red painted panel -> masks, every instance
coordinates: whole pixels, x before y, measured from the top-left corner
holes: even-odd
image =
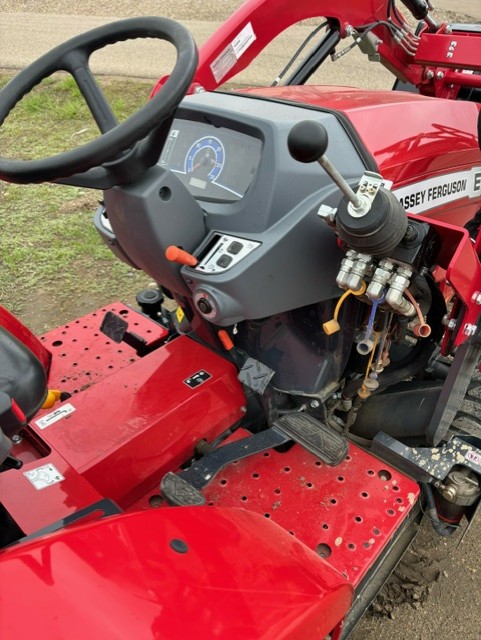
[[[158,638],[164,640],[195,638],[199,640],[250,638],[261,640],[311,640],[324,637],[343,617],[351,603],[352,587],[322,559],[276,525],[253,513],[238,509],[171,508],[115,517],[72,529],[7,551],[0,555],[0,578],[2,601],[0,637],[68,638],[72,640],[91,638]],[[18,615],[18,603],[28,601],[28,615]],[[185,553],[176,552],[172,546],[174,538],[177,542]]]
[[[9,470],[1,474],[1,484],[0,501],[25,534],[29,535],[42,528],[66,517],[81,509],[101,500],[104,496],[100,494],[55,451],[47,456],[24,465],[21,470]],[[33,472],[40,482],[33,484],[24,474]],[[63,479],[59,482],[51,470],[56,470]]]
[[[57,451],[103,495],[112,499],[125,507],[138,498],[169,470],[174,469],[192,456],[195,444],[203,438],[214,439],[240,419],[245,399],[234,365],[188,337],[182,336],[146,356],[115,372],[83,390],[67,401],[76,410],[43,430],[38,429],[38,419],[31,425],[53,450]],[[202,368],[211,377],[195,388],[189,387],[185,381]]]
[[[441,100],[404,92],[380,91],[365,91],[347,87],[290,86],[286,87],[253,88],[243,91],[246,93],[287,100],[339,111],[350,120],[365,146],[374,158],[383,177],[393,181],[396,188],[433,175],[471,167],[474,163],[481,167],[481,154],[477,138],[477,122],[480,106],[474,103]],[[471,201],[472,206],[479,208],[481,196]]]

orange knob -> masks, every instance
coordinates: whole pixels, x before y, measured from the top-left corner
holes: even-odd
[[[184,250],[174,245],[170,245],[165,252],[165,256],[167,260],[188,266],[195,266],[198,262],[197,258]]]

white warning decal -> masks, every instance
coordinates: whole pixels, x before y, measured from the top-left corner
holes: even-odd
[[[38,491],[60,482],[65,479],[53,464],[47,464],[42,466],[23,473],[23,474]]]
[[[409,213],[419,214],[439,206],[464,198],[481,197],[481,167],[476,167],[470,170],[461,171],[431,178],[397,189],[392,190],[403,206]]]
[[[234,39],[217,57],[210,66],[216,82],[220,82],[234,66],[237,61],[256,39],[252,24],[249,22],[239,33]]]
[[[75,407],[70,403],[66,403],[58,408],[54,411],[50,413],[35,421],[35,423],[40,429],[44,429],[69,415],[75,411]]]

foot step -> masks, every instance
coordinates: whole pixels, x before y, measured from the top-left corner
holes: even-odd
[[[346,439],[326,425],[309,415],[304,413],[293,413],[284,415],[276,420],[273,425],[274,429],[281,432],[316,456],[328,465],[333,466],[339,465],[348,453],[348,445]]]
[[[162,479],[161,484],[161,493],[171,506],[200,506],[204,505],[206,501],[205,496],[188,482],[179,476],[169,471]]]

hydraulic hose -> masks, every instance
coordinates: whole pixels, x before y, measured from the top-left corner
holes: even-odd
[[[428,483],[420,483],[426,500],[426,513],[434,530],[440,535],[444,537],[449,537],[456,531],[456,527],[448,524],[441,521],[438,514],[432,489]]]

